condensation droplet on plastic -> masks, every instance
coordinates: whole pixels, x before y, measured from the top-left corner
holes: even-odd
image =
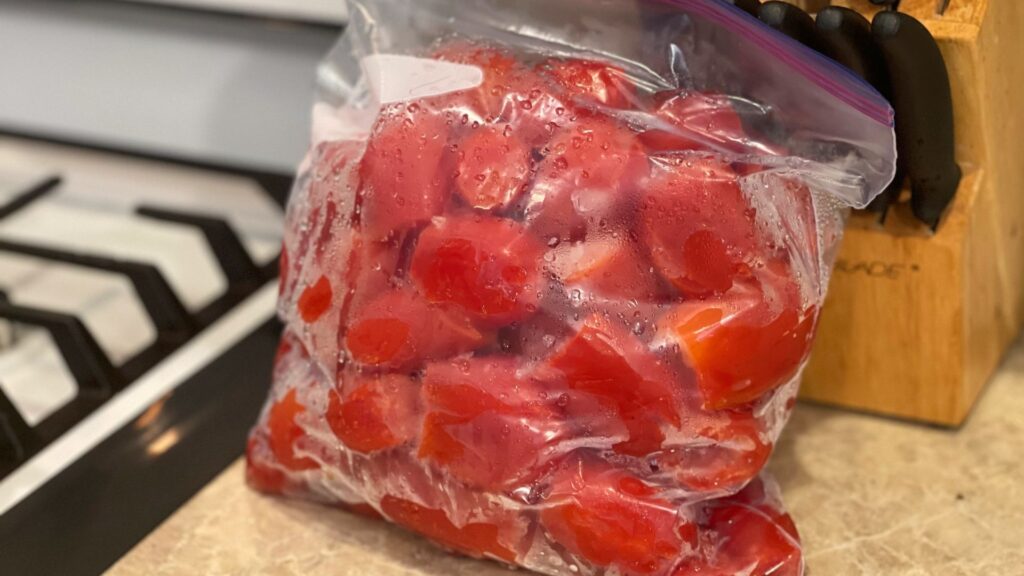
[[[556,248],[560,243],[560,238],[556,236],[552,236],[549,240],[547,245],[551,248]]]

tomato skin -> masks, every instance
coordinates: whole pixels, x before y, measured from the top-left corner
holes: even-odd
[[[475,359],[460,359],[428,365],[423,378],[423,398],[427,410],[418,457],[442,468],[456,478],[472,486],[490,490],[499,490],[522,485],[542,473],[546,453],[562,436],[562,427],[549,405],[543,384],[518,371],[517,363],[509,359]]]
[[[453,306],[464,311],[485,326],[499,326],[523,319],[536,312],[541,286],[540,261],[543,246],[516,222],[482,215],[465,216],[453,215],[435,221],[421,234],[411,265],[411,274],[430,303]]]
[[[625,574],[653,574],[667,569],[679,556],[697,546],[696,530],[692,523],[679,516],[675,505],[658,497],[654,489],[628,473],[588,459],[573,459],[555,474],[549,494],[540,514],[540,521],[550,538],[573,553],[601,568],[617,568]]]
[[[526,221],[531,230],[544,238],[572,239],[601,231],[602,224],[611,225],[627,220],[632,212],[628,203],[636,195],[648,173],[648,162],[634,131],[612,119],[590,114],[574,115],[542,151],[545,157],[539,166],[535,182],[525,207]]]
[[[343,392],[336,389],[330,392],[327,411],[325,418],[332,431],[348,448],[364,454],[394,448],[407,442],[416,436],[419,388],[416,383],[405,375],[390,374],[378,376],[348,376],[356,381],[349,390]]]
[[[629,439],[612,447],[621,454],[643,456],[660,449],[664,436],[661,430],[661,421],[677,428],[682,424],[676,408],[678,401],[675,378],[663,361],[653,355],[631,334],[600,316],[594,315],[587,319],[576,335],[563,345],[548,361],[547,367],[563,375],[566,386],[572,391],[589,395],[606,408],[613,408],[629,432]],[[599,410],[597,414],[576,413],[572,404],[569,418],[584,422],[593,417],[604,420],[606,410]]]
[[[460,527],[453,524],[444,511],[425,507],[387,494],[382,500],[380,506],[384,515],[393,522],[406,527],[457,551],[476,557],[488,556],[510,563],[515,562],[516,554],[500,542],[500,527],[494,524],[484,523],[470,523]]]
[[[380,241],[418,226],[441,214],[450,195],[452,170],[445,161],[449,153],[450,129],[447,119],[442,115],[416,103],[392,105],[382,112],[374,129],[359,168],[361,184],[359,195],[359,222],[362,232],[371,240]]]
[[[492,336],[479,331],[462,312],[445,307],[432,306],[420,295],[409,289],[396,289],[382,294],[358,310],[354,310],[348,331],[344,334],[344,345],[353,359],[363,365],[397,371],[414,368],[432,359],[456,355],[485,345]]]
[[[597,104],[613,108],[626,108],[634,97],[635,87],[626,77],[624,71],[617,67],[597,61],[576,59],[549,59],[538,65],[537,70],[540,75],[551,82],[560,96],[565,95],[564,99],[578,104],[589,105]]]
[[[319,468],[319,464],[311,458],[295,455],[295,444],[306,436],[305,432],[295,419],[307,410],[298,400],[296,390],[292,389],[270,408],[268,420],[269,444],[272,452],[281,465],[289,470],[296,471],[310,470]]]
[[[710,158],[681,158],[673,157],[657,161],[640,207],[641,233],[649,249],[653,262],[660,273],[688,298],[704,298],[728,291],[735,281],[750,277],[753,258],[762,254],[753,211],[740,189],[737,175],[728,165]]]
[[[740,287],[719,299],[684,303],[658,321],[662,330],[679,345],[685,360],[696,372],[706,409],[726,409],[744,405],[757,399],[791,379],[809,354],[817,318],[817,308],[801,309],[794,293],[795,287],[783,291],[782,301],[773,301],[763,283]],[[792,279],[785,282],[791,286]]]
[[[493,212],[503,211],[515,202],[527,189],[533,162],[531,149],[515,134],[510,125],[484,125],[474,129],[459,145],[459,156],[455,181],[456,189],[463,201],[472,208]]]

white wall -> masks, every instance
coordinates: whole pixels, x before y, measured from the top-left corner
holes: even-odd
[[[141,4],[84,0],[5,0],[0,3],[0,128],[216,162],[291,172],[306,145],[315,65],[336,39],[337,29],[155,7]]]
[[[262,14],[338,24],[344,22],[346,15],[345,0],[132,0],[130,1],[187,6],[193,6],[220,10]]]

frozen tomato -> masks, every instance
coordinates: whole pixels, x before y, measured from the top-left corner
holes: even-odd
[[[258,491],[270,494],[282,494],[287,486],[288,480],[284,472],[259,457],[260,447],[256,437],[251,437],[247,444],[246,455],[246,481],[249,486]]]
[[[615,300],[651,301],[663,293],[658,276],[653,271],[652,265],[629,236],[624,234],[589,237],[585,240],[573,243],[563,243],[550,251],[549,267],[565,287],[578,287],[595,295]]]
[[[500,541],[501,528],[497,525],[483,522],[474,522],[459,526],[454,525],[446,513],[442,510],[426,508],[415,503],[386,494],[380,505],[382,513],[390,520],[417,532],[445,546],[474,557],[490,557],[510,563],[515,562],[516,554],[512,549]]]
[[[267,426],[269,433],[269,446],[275,457],[281,465],[289,470],[296,471],[315,469],[319,467],[316,461],[308,457],[296,455],[296,444],[306,437],[305,431],[296,420],[298,416],[306,412],[306,408],[298,400],[296,390],[292,389],[270,408]]]
[[[655,152],[666,151],[713,150],[739,153],[754,145],[749,142],[741,122],[728,97],[722,95],[671,91],[655,95],[658,106],[654,113],[658,121],[640,136],[647,148]]]
[[[642,186],[642,181],[648,172],[647,161],[636,135],[627,127],[612,119],[591,114],[580,114],[573,117],[542,151],[545,157],[540,166],[525,208],[527,222],[532,230],[544,238],[575,238],[588,232],[599,233],[602,227],[627,219],[632,212],[628,203]]]
[[[499,211],[508,207],[526,190],[532,166],[532,152],[509,125],[483,125],[475,129],[458,144],[458,156],[456,178],[456,188],[462,199],[471,207],[488,211]]]
[[[469,216],[450,216],[437,220],[421,234],[411,265],[411,273],[429,302],[456,306],[487,325],[501,325],[525,318],[536,311],[541,288],[540,259],[543,249],[536,239],[515,222],[481,215]]]
[[[380,295],[358,310],[354,310],[348,331],[344,334],[344,344],[352,358],[363,365],[398,370],[411,369],[431,359],[447,357],[472,350],[485,344],[490,336],[477,330],[464,314],[456,310],[432,305],[411,289],[396,289]]]
[[[557,94],[566,100],[585,105],[598,104],[614,108],[627,108],[636,88],[620,68],[597,61],[576,59],[549,59],[540,64],[537,69],[540,75],[554,84]]]
[[[662,331],[679,345],[685,359],[696,370],[706,409],[720,409],[738,406],[760,398],[763,394],[783,384],[795,375],[810,351],[817,314],[814,308],[802,309],[789,297],[780,300],[760,287],[740,287],[718,299],[684,303],[659,320]]]
[[[654,489],[629,473],[585,459],[574,459],[557,473],[553,479],[549,494],[540,514],[540,519],[550,538],[573,553],[577,554],[598,568],[616,568],[623,574],[652,574],[664,571],[681,555],[690,551],[697,543],[696,526],[678,515],[677,506],[659,497]]]
[[[640,208],[641,229],[656,268],[685,296],[699,298],[726,292],[737,279],[749,277],[752,260],[758,255],[758,234],[753,211],[741,191],[736,173],[727,165],[714,159],[697,157],[675,158],[657,160]]]
[[[328,425],[337,437],[348,447],[358,452],[367,453],[396,447],[415,437],[418,425],[417,414],[419,387],[413,380],[404,375],[394,374],[374,376],[361,376],[352,374],[338,377],[355,380],[354,384],[344,383],[341,390],[335,389],[330,392],[326,418]]]
[[[471,127],[483,124],[504,124],[510,126],[516,135],[530,147],[541,146],[547,141],[567,114],[564,104],[553,96],[549,83],[533,70],[525,66],[508,51],[481,46],[466,42],[451,42],[434,53],[434,58],[477,67],[482,71],[482,83],[478,87],[428,99],[430,105],[454,115],[456,127]]]
[[[392,290],[394,285],[398,283],[399,269],[405,244],[405,236],[394,237],[385,242],[370,241],[360,234],[353,234],[350,252],[343,259],[341,254],[338,259],[343,262],[341,269],[334,272],[335,277],[340,277],[338,302],[339,314],[342,324],[342,331],[346,330],[350,321],[352,311],[363,308],[371,301]]]
[[[710,513],[709,529],[718,536],[718,548],[711,565],[727,574],[745,573],[754,576],[798,576],[802,571],[802,561],[799,541],[763,510],[745,505],[723,505],[714,508]]]
[[[416,103],[393,105],[381,113],[370,139],[359,169],[361,184],[359,195],[359,220],[362,231],[372,240],[381,240],[424,223],[442,212],[450,192],[450,182],[453,170],[449,164],[446,168],[445,158],[450,149],[448,122],[444,116]]]
[[[629,433],[629,439],[613,446],[619,453],[642,456],[659,449],[665,437],[660,427],[663,421],[677,428],[682,424],[676,406],[678,399],[673,374],[665,362],[652,353],[630,333],[600,316],[595,315],[589,318],[574,336],[549,359],[548,367],[561,373],[570,390],[587,394],[597,399],[606,408],[591,416],[604,418],[607,408],[614,408]],[[589,415],[576,413],[570,405],[570,418],[584,423]]]
[[[518,372],[516,362],[510,359],[457,359],[428,366],[423,377],[423,394],[426,414],[418,457],[432,462],[468,484],[489,489],[498,489],[516,486],[539,474],[547,451],[559,440],[560,430],[543,385]]]
[[[706,416],[691,418],[701,422],[695,431],[695,437],[689,445],[669,449],[658,455],[657,462],[661,469],[674,471],[674,477],[689,489],[700,492],[731,492],[747,483],[757,475],[767,462],[772,449],[761,437],[761,427],[750,410],[724,410]],[[689,427],[695,422],[688,422]]]

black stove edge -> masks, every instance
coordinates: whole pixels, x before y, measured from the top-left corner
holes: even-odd
[[[101,574],[235,460],[243,454],[247,433],[257,416],[269,388],[272,363],[281,328],[277,320],[268,320],[169,394],[161,403],[123,427],[0,518],[0,546],[3,574],[15,576],[54,575],[70,576]]]

